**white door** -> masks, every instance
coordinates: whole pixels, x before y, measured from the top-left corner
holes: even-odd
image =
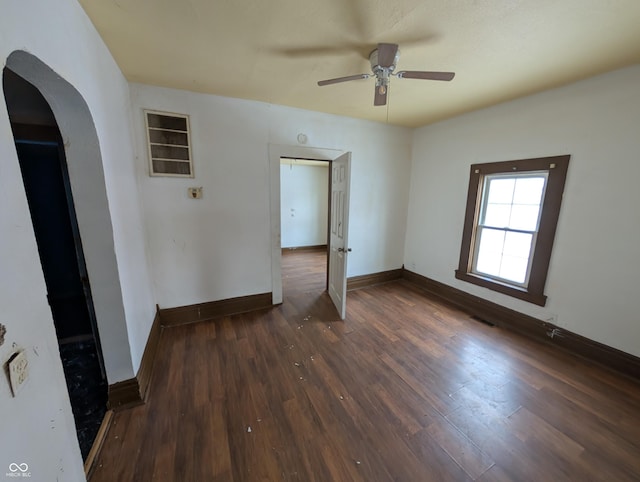
[[[351,153],[347,152],[331,162],[332,171],[331,176],[331,203],[330,224],[328,292],[340,315],[341,319],[345,320],[346,312],[346,292],[347,254],[350,250],[348,246],[348,225],[349,203],[350,171],[350,161]]]

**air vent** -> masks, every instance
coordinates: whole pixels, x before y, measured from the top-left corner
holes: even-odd
[[[144,110],[146,123],[151,176],[193,177],[193,169],[190,142],[189,117],[184,115]]]
[[[472,319],[487,325],[491,327],[495,327],[496,326],[495,323],[492,322],[480,317],[481,316],[474,315],[470,317]]]

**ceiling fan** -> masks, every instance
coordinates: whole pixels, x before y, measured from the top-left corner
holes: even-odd
[[[451,72],[404,71],[394,72],[399,58],[400,52],[397,44],[383,43],[379,43],[376,48],[369,54],[369,59],[371,66],[372,74],[360,74],[319,81],[317,85],[322,86],[355,80],[367,79],[373,76],[376,78],[374,101],[374,106],[381,106],[386,105],[390,78],[392,76],[402,78],[449,81],[454,78],[455,73]]]

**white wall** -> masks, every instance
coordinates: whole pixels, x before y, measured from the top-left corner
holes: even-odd
[[[53,69],[76,89],[84,99],[94,122],[105,171],[94,176],[104,179],[102,199],[108,199],[111,239],[94,240],[85,250],[90,275],[106,299],[119,299],[119,305],[108,323],[100,327],[103,346],[108,354],[107,373],[110,384],[131,377],[137,369],[154,311],[147,266],[131,145],[130,108],[127,83],[78,3],[61,0],[0,0],[0,56],[4,65],[11,52],[24,49]],[[30,378],[18,397],[13,398],[5,376],[0,378],[0,473],[6,471],[10,463],[28,463],[33,480],[84,480],[84,473],[50,311],[47,303],[45,286],[4,100],[0,104],[0,280],[0,322],[7,327],[6,343],[0,348],[0,362],[3,366],[15,350],[25,349],[30,363]],[[88,170],[102,169],[100,165],[78,165],[70,170],[78,211],[89,211],[90,206],[79,207],[78,198],[94,199],[90,194],[92,187],[81,181]],[[70,157],[88,147],[73,135],[74,119],[64,116],[58,120]],[[54,112],[61,113],[71,110],[57,94],[56,89],[66,83],[60,81],[48,93]],[[115,263],[106,268],[88,252],[115,251]],[[116,276],[112,287],[102,286],[102,275],[105,271]],[[87,224],[81,221],[80,228],[83,241],[97,233],[87,231]]]
[[[417,129],[414,134],[414,143],[408,228],[406,241],[405,262],[407,268],[420,274],[543,320],[557,316],[557,324],[581,335],[640,357],[640,326],[637,307],[640,234],[640,190],[637,186],[640,175],[640,66],[636,66]],[[559,154],[571,154],[567,182],[545,292],[548,298],[546,307],[538,307],[456,279],[453,274],[458,262],[470,164],[546,156]]]
[[[351,217],[349,238],[352,249],[348,267],[348,276],[401,268],[408,197],[411,133],[409,129],[262,103],[135,84],[131,84],[141,190],[150,249],[156,299],[161,307],[180,306],[272,291],[269,172],[269,144],[297,145],[297,134],[307,134],[309,146],[352,151]],[[142,108],[188,114],[191,121],[195,179],[148,177]],[[187,186],[203,186],[203,198],[195,201],[187,197]]]
[[[281,244],[282,248],[327,245],[328,219],[328,161],[315,165],[311,165],[291,159],[283,159],[281,163]]]

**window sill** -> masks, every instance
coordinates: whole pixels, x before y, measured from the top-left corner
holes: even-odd
[[[528,291],[524,288],[520,288],[507,285],[494,280],[458,270],[455,270],[455,277],[460,280],[468,282],[506,295],[520,299],[527,302],[541,306],[545,306],[547,297],[541,293],[533,293]]]

